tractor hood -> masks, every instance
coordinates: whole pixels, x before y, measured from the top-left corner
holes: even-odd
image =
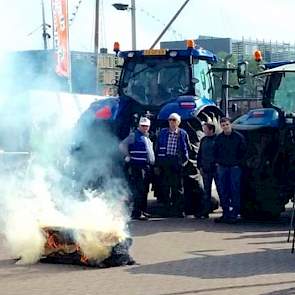
[[[237,130],[249,130],[258,129],[266,127],[270,127],[275,128],[279,126],[279,115],[278,111],[272,108],[264,108],[262,109],[257,109],[249,111],[248,113],[240,117],[233,122],[233,128]]]
[[[211,111],[217,115],[222,115],[222,113],[217,107],[213,100],[204,97],[200,98],[196,96],[191,96],[181,96],[177,98],[173,101],[168,103],[162,107],[158,115],[158,120],[167,120],[170,114],[175,112],[179,114],[183,120],[188,120],[197,117],[199,113],[209,108]]]

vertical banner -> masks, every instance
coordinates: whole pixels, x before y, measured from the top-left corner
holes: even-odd
[[[69,45],[69,33],[68,10],[68,0],[51,0],[53,21],[54,27],[54,36],[55,48],[57,52],[57,58],[56,73],[61,76],[68,77],[69,81],[71,78],[71,63]]]

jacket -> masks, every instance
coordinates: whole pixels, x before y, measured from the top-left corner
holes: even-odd
[[[247,148],[244,136],[238,132],[233,130],[230,135],[225,135],[223,132],[217,135],[215,142],[214,149],[214,154],[215,162],[220,165],[230,167],[235,166],[239,166],[244,157]]]
[[[212,135],[212,136],[203,136],[200,142],[200,145],[197,156],[197,167],[205,172],[209,173],[210,172],[214,172],[216,168],[214,156],[214,147],[215,143],[216,135]]]
[[[177,151],[178,160],[180,165],[184,165],[188,160],[189,158],[189,141],[187,132],[183,129],[182,128],[178,128],[178,132]],[[167,159],[167,149],[169,133],[169,128],[162,128],[158,137],[156,148],[156,162],[160,164],[166,157]]]

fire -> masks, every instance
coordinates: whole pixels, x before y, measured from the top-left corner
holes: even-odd
[[[53,255],[56,253],[70,254],[75,253],[81,255],[80,247],[79,246],[74,240],[72,237],[72,233],[69,229],[53,227],[52,228],[48,227],[42,228],[42,229],[45,236],[46,240],[44,247],[44,256]]]
[[[50,248],[51,248],[55,249],[59,247],[57,237],[52,233],[48,232],[50,231],[45,230],[46,236],[47,238],[45,247]]]
[[[87,264],[88,262],[88,258],[86,256],[82,255],[81,256],[80,260],[83,264]]]
[[[72,229],[61,227],[41,227],[45,238],[44,251],[43,256],[45,260],[53,261],[56,259],[60,264],[64,260],[66,264],[70,261],[75,264],[79,264],[97,266],[110,257],[114,248],[124,242],[124,237],[120,236],[119,232],[113,231],[106,232]]]

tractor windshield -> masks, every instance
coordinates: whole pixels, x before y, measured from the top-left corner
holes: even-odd
[[[274,106],[278,108],[287,113],[295,113],[295,72],[285,72],[283,73],[276,73],[272,74],[268,80],[268,85],[266,95],[270,99],[270,103]]]
[[[190,83],[190,74],[188,61],[182,60],[178,60],[171,58],[166,59],[155,57],[151,57],[147,59],[139,59],[133,60],[125,64],[121,81],[121,85],[123,93],[143,105],[154,105],[159,106],[180,95],[188,94]]]

